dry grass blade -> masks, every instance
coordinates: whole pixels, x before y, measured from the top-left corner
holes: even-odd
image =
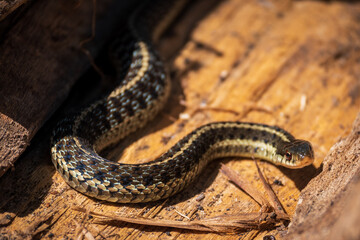
[[[151,218],[137,217],[136,218],[120,216],[112,214],[106,214],[90,211],[91,215],[101,219],[95,223],[104,224],[115,224],[118,222],[125,222],[140,225],[164,227],[170,227],[180,229],[186,229],[200,231],[223,233],[232,233],[250,230],[253,229],[267,229],[276,226],[284,220],[288,220],[287,215],[277,215],[273,213],[248,213],[232,215],[224,215],[206,219],[182,222],[170,220],[160,220]],[[86,209],[79,207],[74,207],[74,210],[86,213]]]
[[[255,161],[258,173],[266,191],[269,197],[276,214],[285,214],[286,216],[286,213],[279,200],[265,179],[265,178],[259,168],[257,161]]]
[[[262,193],[261,193],[249,183],[246,179],[242,178],[239,174],[222,163],[220,171],[229,178],[229,180],[236,184],[236,185],[251,197],[258,203],[259,203],[262,208],[263,211],[265,212],[270,209],[272,208],[272,206],[269,202],[263,195]]]

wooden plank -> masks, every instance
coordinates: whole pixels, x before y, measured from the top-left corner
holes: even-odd
[[[64,100],[75,82],[90,66],[90,61],[81,49],[88,49],[91,56],[96,56],[98,52],[112,33],[117,23],[126,16],[129,6],[108,0],[93,6],[92,2],[85,1],[80,4],[73,1],[35,1],[31,7],[11,29],[6,34],[0,46],[0,113],[5,116],[0,119],[0,136],[7,136],[0,139],[0,176],[12,165],[29,144],[32,138],[38,130]],[[96,37],[83,47],[80,43],[91,36],[92,13],[96,7],[97,19],[97,26]],[[17,137],[18,133],[22,136],[20,141]]]
[[[358,17],[360,10],[360,3],[289,1],[254,1],[231,0],[222,2],[198,23],[188,42],[169,66],[172,71],[174,85],[171,98],[163,113],[152,123],[140,132],[133,135],[103,154],[113,160],[121,159],[123,163],[145,162],[160,154],[193,129],[208,122],[224,120],[238,120],[259,122],[278,125],[286,129],[299,138],[310,140],[315,150],[316,158],[314,165],[300,170],[288,170],[262,161],[259,165],[289,215],[293,216],[301,191],[311,179],[321,172],[321,163],[332,145],[349,133],[360,106],[359,89],[359,74],[360,42]],[[261,239],[266,235],[272,235],[281,240],[280,230],[251,231],[234,235],[222,235],[162,228],[142,227],[123,223],[111,225],[96,224],[96,218],[85,219],[82,224],[83,214],[73,210],[72,206],[81,206],[93,211],[131,216],[141,216],[154,218],[187,221],[180,213],[192,219],[201,219],[224,214],[234,214],[260,211],[260,207],[249,197],[227,181],[226,177],[219,173],[219,161],[208,166],[194,185],[165,202],[129,205],[109,204],[86,197],[67,186],[51,164],[47,137],[52,127],[50,123],[37,137],[27,153],[15,166],[15,170],[6,174],[0,181],[1,191],[6,197],[0,199],[0,205],[3,216],[11,219],[5,228],[0,230],[5,235],[30,237],[34,235],[46,238],[75,238],[78,223],[86,228],[95,238],[134,239],[190,239]],[[250,160],[228,159],[222,162],[252,182],[257,189],[263,191],[254,162]],[[238,111],[238,115],[222,111],[201,111],[193,114],[196,108],[204,106]],[[199,201],[195,199],[202,193],[206,197]],[[83,94],[80,87],[73,95]],[[186,105],[181,105],[179,99],[183,99]]]

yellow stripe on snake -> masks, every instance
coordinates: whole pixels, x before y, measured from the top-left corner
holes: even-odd
[[[123,164],[110,161],[97,154],[101,149],[124,138],[150,121],[161,110],[169,95],[170,89],[170,81],[158,54],[152,49],[151,40],[158,38],[161,32],[176,15],[183,3],[182,1],[166,1],[158,2],[151,1],[150,5],[143,5],[132,16],[129,21],[127,33],[115,41],[112,56],[121,83],[106,97],[97,101],[79,113],[66,117],[55,128],[52,139],[52,160],[57,170],[69,185],[80,192],[92,197],[112,202],[127,203],[147,202],[166,198],[179,192],[192,182],[209,162],[217,158],[230,157],[253,157],[267,160],[277,165],[281,165],[290,168],[299,168],[313,163],[314,154],[310,143],[303,140],[298,140],[281,128],[262,124],[241,122],[218,122],[205,125],[193,131],[177,143],[169,150],[153,161],[142,164]],[[153,18],[152,22],[146,20]]]

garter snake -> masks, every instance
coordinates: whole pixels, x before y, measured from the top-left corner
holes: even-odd
[[[165,29],[168,22],[174,18],[182,2],[176,2],[177,6],[163,6],[175,1],[164,1],[158,4],[151,1],[152,5],[161,6],[160,9],[171,9],[159,14],[151,14],[154,10],[149,11],[148,6],[139,8],[131,17],[125,34],[113,44],[112,57],[121,82],[117,87],[104,98],[97,101],[78,113],[68,116],[59,122],[53,133],[51,150],[53,163],[58,171],[69,185],[80,192],[95,198],[112,202],[128,203],[145,202],[166,198],[182,190],[197,177],[208,162],[214,159],[232,156],[237,157],[254,157],[270,161],[274,164],[292,168],[298,168],[311,164],[314,156],[311,144],[307,141],[295,139],[292,135],[279,127],[256,123],[236,122],[215,122],[200,127],[189,134],[177,143],[169,150],[153,161],[142,164],[125,164],[109,161],[96,153],[107,146],[124,138],[150,121],[161,110],[169,95],[170,89],[170,80],[158,55],[151,45],[151,40],[158,38],[160,29]],[[149,23],[146,19],[151,17],[156,19]]]

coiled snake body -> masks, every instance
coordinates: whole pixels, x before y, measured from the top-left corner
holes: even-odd
[[[112,202],[130,203],[154,201],[168,197],[180,191],[197,177],[207,163],[216,158],[232,156],[253,157],[267,160],[275,164],[291,168],[296,168],[308,165],[313,161],[313,151],[310,142],[295,139],[291,134],[277,127],[262,124],[239,122],[218,122],[205,125],[195,130],[186,136],[160,157],[148,163],[142,164],[124,164],[112,162],[100,156],[96,153],[107,146],[124,138],[129,134],[142,127],[153,118],[162,108],[168,97],[170,89],[170,82],[160,59],[150,44],[151,40],[158,37],[160,29],[165,29],[164,18],[168,22],[173,19],[182,2],[177,2],[177,6],[172,8],[165,14],[158,14],[153,23],[145,22],[150,12],[146,6],[138,9],[132,16],[129,22],[128,33],[115,43],[115,49],[112,54],[116,68],[122,81],[107,97],[97,101],[79,113],[65,118],[55,128],[52,139],[52,160],[57,170],[71,187],[89,196]]]

